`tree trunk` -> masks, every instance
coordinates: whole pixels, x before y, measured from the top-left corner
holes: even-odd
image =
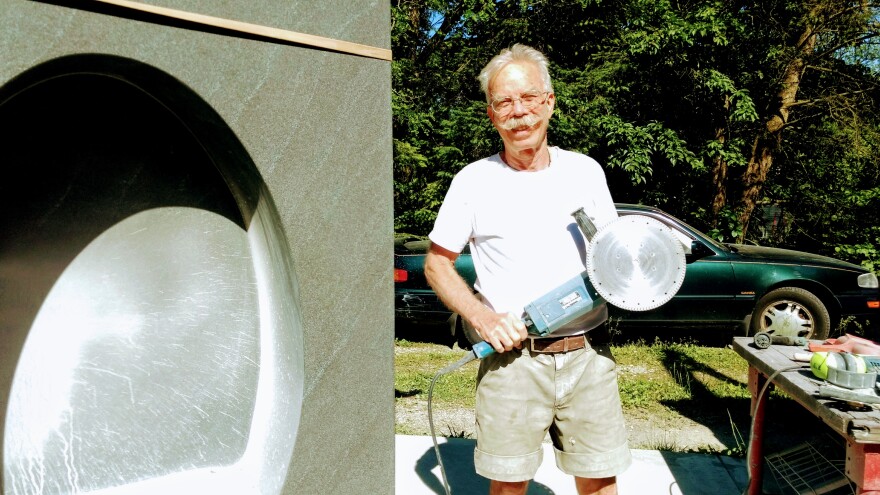
[[[781,128],[777,133],[766,132],[756,138],[753,145],[750,159],[743,177],[744,190],[742,196],[742,208],[740,218],[742,229],[738,242],[744,242],[749,220],[754,209],[773,161],[773,154],[781,140]]]
[[[717,227],[719,214],[725,205],[727,201],[726,187],[728,171],[728,165],[721,155],[713,158],[713,186],[715,191],[711,207],[712,215],[712,226]],[[725,140],[725,136],[722,129],[718,129],[716,133],[716,139],[723,144]]]
[[[817,39],[811,23],[807,23],[796,45],[797,55],[788,62],[777,98],[779,103],[774,113],[765,122],[765,128],[754,142],[750,159],[742,178],[743,191],[740,203],[740,222],[743,228],[738,242],[743,243],[747,232],[749,220],[762,191],[763,184],[772,165],[774,153],[782,139],[782,133],[789,119],[790,108],[795,104],[798,91],[806,64],[807,57],[814,51]]]
[[[717,228],[719,214],[726,204],[727,200],[727,190],[728,164],[721,152],[713,160],[713,175],[712,177],[714,192],[711,208],[712,216],[712,226]],[[726,127],[717,127],[715,134],[715,139],[719,143],[722,150],[726,141]],[[726,114],[730,107],[730,96],[725,96],[724,110]]]

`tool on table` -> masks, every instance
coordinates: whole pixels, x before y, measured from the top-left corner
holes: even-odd
[[[880,398],[873,389],[869,388],[863,389],[850,389],[830,384],[824,384],[819,386],[817,396],[823,398],[847,401],[848,402],[856,402],[866,404],[880,404]]]
[[[754,335],[753,342],[755,346],[761,349],[769,348],[772,344],[798,346],[807,346],[807,341],[805,337],[785,335],[777,335],[770,332],[759,332]]]
[[[823,343],[814,342],[810,342],[808,347],[811,352],[818,353],[838,353],[842,356],[851,355],[856,356],[858,360],[864,363],[865,371],[880,373],[880,345],[873,341],[860,337],[849,334],[837,338],[826,339]]]
[[[818,387],[818,397],[865,405],[872,404],[880,404],[880,397],[876,392],[877,378],[877,373],[868,369],[868,364],[864,357],[847,352],[831,351],[817,351],[812,354],[810,361],[810,368],[814,376],[826,381]]]
[[[827,379],[830,371],[839,370],[860,373],[867,373],[867,362],[860,356],[847,352],[833,352],[819,351],[812,354],[810,361],[811,370],[816,377],[822,379]]]

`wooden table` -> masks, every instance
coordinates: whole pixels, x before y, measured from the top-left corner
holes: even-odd
[[[806,352],[805,348],[797,346],[773,345],[766,349],[760,349],[753,345],[753,337],[735,337],[732,349],[749,363],[749,381],[748,386],[752,396],[751,413],[754,424],[752,444],[748,462],[752,479],[748,493],[754,495],[762,493],[764,457],[762,443],[764,431],[765,409],[768,393],[759,396],[760,392],[769,379],[772,385],[783,391],[820,419],[846,440],[846,455],[845,474],[858,488],[857,494],[871,494],[880,495],[880,412],[876,407],[866,411],[827,407],[834,400],[817,398],[819,387],[823,382],[815,378],[808,367],[808,363],[793,361],[794,354]],[[801,365],[802,369],[779,371]]]

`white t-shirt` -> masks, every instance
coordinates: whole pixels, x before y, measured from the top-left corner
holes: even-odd
[[[509,167],[496,155],[470,164],[461,170],[453,180],[429,237],[436,244],[454,252],[460,252],[469,242],[477,278],[475,287],[486,304],[495,311],[521,315],[526,305],[584,271],[586,259],[586,243],[571,213],[582,207],[599,228],[618,217],[603,172],[596,161],[582,154],[550,147],[550,167],[536,172],[518,171]],[[607,311],[603,305],[600,312],[578,322],[579,329],[568,327],[555,335],[583,332],[596,326],[607,318]]]

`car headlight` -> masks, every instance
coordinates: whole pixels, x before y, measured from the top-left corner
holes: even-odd
[[[858,276],[858,285],[863,288],[878,288],[878,277],[873,273],[866,273]]]

